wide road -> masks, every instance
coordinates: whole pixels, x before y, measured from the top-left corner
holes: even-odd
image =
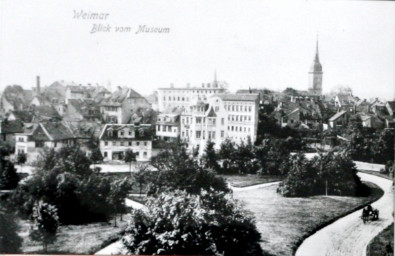
[[[393,222],[393,198],[392,181],[372,175],[363,173],[358,173],[362,180],[371,182],[376,184],[384,191],[384,195],[379,200],[372,204],[373,208],[379,209],[379,214],[380,216],[378,221],[370,222],[364,224],[360,218],[362,210],[357,211],[344,217],[322,229],[306,239],[297,250],[296,256],[337,256],[341,255],[354,256],[365,256],[368,243],[385,228]]]

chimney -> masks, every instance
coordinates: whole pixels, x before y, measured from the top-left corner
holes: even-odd
[[[37,95],[40,95],[40,76],[37,76],[36,79],[36,91]]]

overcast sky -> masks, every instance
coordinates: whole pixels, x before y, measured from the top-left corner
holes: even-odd
[[[282,90],[288,87],[308,89],[308,72],[314,58],[317,33],[319,33],[319,50],[323,71],[323,91],[327,92],[339,85],[349,85],[356,95],[365,98],[377,97],[394,98],[395,76],[395,2],[353,1],[308,2],[248,1],[172,1],[152,1],[148,0],[130,1],[32,1],[0,0],[0,91],[10,84],[19,84],[27,88],[35,85],[35,75],[40,75],[43,86],[58,80],[69,80],[81,83],[96,83],[129,86],[145,96],[159,87],[165,87],[173,83],[177,86],[183,86],[187,83],[194,85],[212,81],[216,69],[218,80],[225,80],[232,91],[241,88],[257,87]],[[87,12],[108,13],[107,20],[88,20],[74,19],[74,10]],[[170,29],[170,33],[136,33],[140,25]],[[90,33],[94,24],[111,25],[111,32]],[[131,32],[114,32],[116,26],[131,27]]]

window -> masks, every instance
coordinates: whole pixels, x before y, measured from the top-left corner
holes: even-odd
[[[120,133],[120,136],[123,136],[124,134],[124,132],[122,130]]]
[[[196,131],[196,138],[199,139],[200,139],[201,135],[201,131]]]
[[[157,125],[157,131],[160,131],[160,125]],[[131,134],[129,134],[130,136]],[[129,132],[130,133],[130,132]]]
[[[212,134],[212,138],[214,141],[215,137],[215,131],[213,131]]]
[[[143,157],[146,158],[147,158],[147,152],[143,152]]]
[[[140,142],[136,142],[136,145],[139,146],[140,144]]]
[[[250,106],[248,108],[250,113],[252,111],[252,107]]]
[[[24,138],[23,137],[19,137],[18,140],[20,142],[24,142]]]
[[[57,142],[54,142],[54,146],[56,149],[57,145]]]
[[[224,125],[224,118],[222,118],[221,121],[221,125]]]
[[[221,138],[224,138],[224,131],[222,129],[221,134]]]
[[[107,157],[108,155],[108,153],[106,152],[104,152],[104,157]]]
[[[132,146],[132,142],[130,140],[128,143],[128,146]]]
[[[203,121],[202,120],[201,117],[197,117],[196,119],[196,123],[199,124]]]
[[[219,110],[219,106],[216,106],[215,108],[215,112],[218,112]]]
[[[108,142],[106,140],[104,143],[105,146],[108,146]]]
[[[116,146],[116,142],[114,140],[112,143],[113,146]]]
[[[44,146],[44,142],[40,141],[36,141],[35,143],[35,147],[38,148],[40,148]]]
[[[124,146],[124,142],[122,140],[120,143],[120,146]]]
[[[147,142],[144,142],[144,146],[147,146]]]

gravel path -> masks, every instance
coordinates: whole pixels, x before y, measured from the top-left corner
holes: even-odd
[[[384,195],[379,200],[372,204],[372,207],[379,209],[379,213],[380,217],[378,221],[370,222],[364,225],[360,217],[363,210],[359,210],[344,217],[322,229],[306,239],[297,250],[296,256],[315,256],[319,255],[326,256],[336,256],[340,255],[357,256],[365,256],[368,243],[385,228],[393,222],[393,196],[392,181],[387,179],[364,173],[358,173],[362,180],[371,182],[376,184],[384,191]]]

